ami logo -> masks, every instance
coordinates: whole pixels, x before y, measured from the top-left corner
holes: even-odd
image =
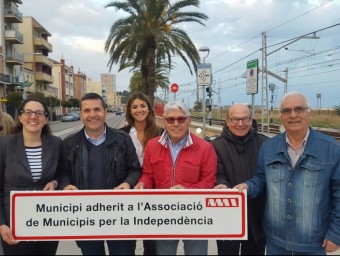
[[[206,198],[206,207],[239,207],[239,198]]]

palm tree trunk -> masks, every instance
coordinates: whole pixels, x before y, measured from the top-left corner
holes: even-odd
[[[147,58],[147,54],[146,56],[142,58],[141,68],[142,80],[142,90],[147,96],[148,94],[149,89],[148,78],[148,71]]]
[[[147,91],[148,89],[147,94],[149,98],[152,103],[154,102],[155,84],[155,60],[156,44],[155,37],[152,35],[145,37],[145,42],[147,53],[147,85],[148,83]]]

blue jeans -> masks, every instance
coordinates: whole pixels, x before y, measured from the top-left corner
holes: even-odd
[[[184,246],[184,251],[185,255],[208,255],[208,241],[206,240],[183,240]],[[176,255],[177,253],[177,249],[179,241],[179,240],[156,240],[157,255]]]
[[[134,240],[106,240],[109,252],[109,255],[135,255],[136,241]],[[83,255],[106,255],[105,253],[104,240],[95,240],[93,241],[76,241],[76,242],[78,246],[81,250]]]
[[[266,255],[326,255],[325,249],[323,247],[319,247],[321,248],[317,250],[312,252],[298,252],[286,250],[285,248],[281,247],[278,246],[267,240],[266,249]]]

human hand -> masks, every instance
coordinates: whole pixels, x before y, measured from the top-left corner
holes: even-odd
[[[180,184],[170,187],[170,189],[184,189],[186,188],[182,185],[178,185]]]
[[[220,184],[218,185],[217,185],[213,188],[216,189],[228,189],[228,186],[224,184]]]
[[[65,186],[63,190],[79,190],[76,186],[72,185],[69,185]]]
[[[238,189],[240,193],[241,192],[244,190],[247,190],[248,188],[247,184],[246,183],[242,183],[240,184],[239,184],[233,187],[233,189]]]
[[[3,241],[10,245],[13,245],[19,243],[19,241],[16,241],[13,236],[10,229],[7,225],[6,226],[5,224],[0,226],[0,233]]]
[[[51,190],[55,190],[57,188],[58,184],[59,183],[55,180],[51,180],[53,181],[47,183],[44,188],[43,191]]]
[[[130,189],[131,187],[129,183],[125,182],[123,182],[123,183],[113,189]]]
[[[134,188],[135,189],[144,189],[145,188],[145,184],[142,182],[140,182],[136,184]]]
[[[339,246],[327,239],[324,239],[322,247],[324,247],[326,252],[328,253],[329,252],[333,252],[339,249],[340,247],[340,246]]]

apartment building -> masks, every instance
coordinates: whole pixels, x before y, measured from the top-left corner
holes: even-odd
[[[101,76],[101,82],[104,90],[106,89],[105,94],[106,92],[107,98],[107,102],[109,110],[110,109],[116,109],[116,108],[121,106],[121,98],[118,94],[117,96],[116,87],[116,77],[115,75],[102,73]]]
[[[53,61],[47,56],[53,51],[53,47],[48,41],[48,39],[51,35],[39,22],[32,17],[28,16],[23,16],[23,22],[19,26],[20,33],[22,33],[24,41],[19,47],[24,57],[24,64],[25,70],[31,71],[34,75],[33,84],[28,88],[27,92],[40,92],[47,96],[58,97],[58,88],[53,86],[54,79],[52,75],[52,71]]]
[[[100,81],[92,81],[94,80],[90,77],[86,77],[86,93],[90,93],[91,92],[96,93],[103,97],[104,98],[103,92],[104,90],[104,94],[106,93],[106,89],[103,90],[102,84]]]
[[[60,101],[61,98],[60,104],[56,111],[58,115],[60,115],[64,114],[66,110],[64,110],[66,109],[61,107],[61,101],[67,101],[72,98],[76,97],[75,91],[74,80],[75,82],[74,70],[73,66],[69,66],[65,64],[65,60],[62,56],[60,62],[53,60],[52,75],[54,79],[53,87],[57,88],[58,94],[57,92],[57,97]]]
[[[79,68],[78,71],[78,72],[74,74],[74,97],[76,98],[80,101],[83,95],[87,93],[87,81],[88,79],[85,73],[81,72]]]
[[[20,0],[0,0],[0,71],[0,105],[1,109],[8,112],[13,115],[14,109],[6,109],[6,96],[10,93],[16,91],[17,86],[23,86],[24,79],[23,74],[23,68],[24,58],[20,51],[19,45],[23,45],[23,35],[19,31],[19,24],[23,23],[23,18],[22,14],[19,10],[19,6],[23,2]]]

